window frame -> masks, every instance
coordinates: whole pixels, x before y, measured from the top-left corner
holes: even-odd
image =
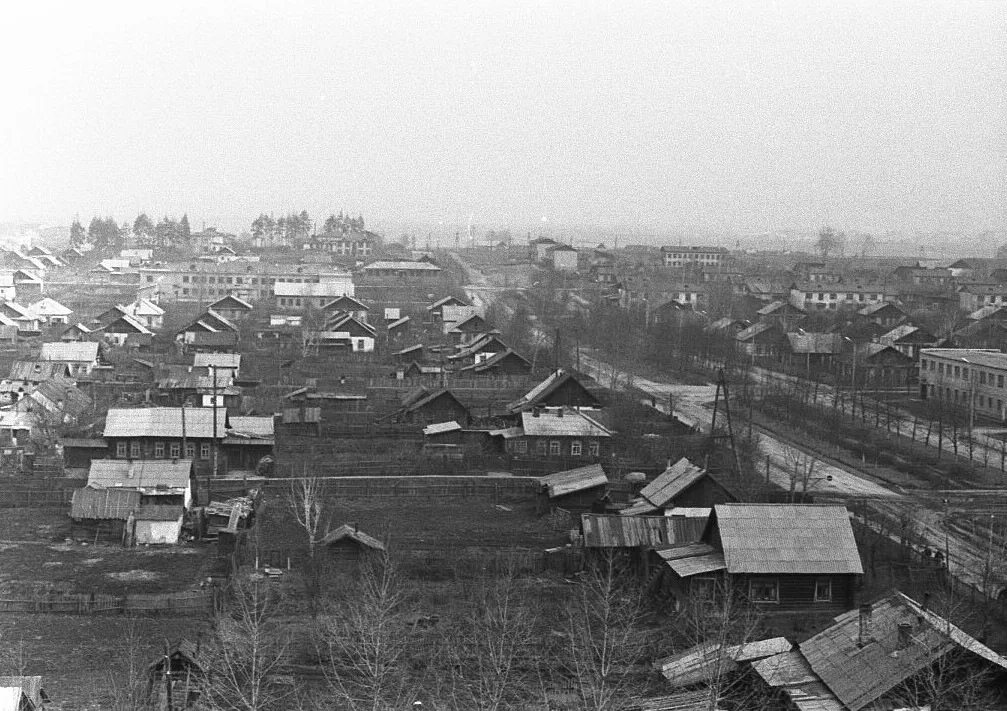
[[[206,460],[210,459],[211,450],[210,443],[205,441],[200,443],[200,460]]]
[[[833,582],[831,577],[823,577],[815,579],[814,598],[814,602],[819,603],[829,603],[833,602]],[[820,595],[820,588],[823,584],[827,586],[827,596]]]
[[[170,442],[168,447],[169,453],[170,458],[175,459],[179,459],[181,447],[179,442]]]
[[[562,453],[562,448],[560,440],[549,440],[549,456],[560,456]]]
[[[582,456],[582,442],[579,440],[573,440],[570,444],[570,456]]]
[[[130,444],[129,451],[129,459],[139,459],[141,456],[141,444],[139,440],[133,440],[128,444]]]
[[[162,441],[155,441],[154,446],[154,457],[159,459],[164,458],[165,454],[165,443]]]
[[[116,458],[123,459],[128,458],[128,442],[124,440],[120,440],[116,442]]]
[[[780,587],[778,578],[762,577],[754,577],[749,580],[749,598],[751,602],[758,604],[779,604],[780,600]],[[755,593],[758,586],[765,586],[773,592],[773,597],[757,597]]]

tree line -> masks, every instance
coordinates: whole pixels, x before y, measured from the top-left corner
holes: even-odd
[[[136,217],[131,226],[127,221],[119,225],[113,217],[92,217],[86,231],[78,218],[74,219],[70,229],[70,244],[76,248],[88,242],[98,249],[123,249],[131,240],[137,244],[155,247],[170,247],[189,244],[191,240],[191,230],[187,214],[183,214],[180,220],[165,216],[155,224],[144,212]]]
[[[282,242],[293,243],[306,241],[315,230],[315,223],[305,209],[276,218],[263,212],[251,222],[251,233],[254,238],[269,242]],[[327,236],[339,236],[363,231],[365,226],[364,218],[360,216],[354,218],[340,211],[338,215],[332,214],[323,221],[321,233]]]

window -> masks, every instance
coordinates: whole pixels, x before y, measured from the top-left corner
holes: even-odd
[[[190,459],[195,459],[195,447],[194,443],[190,443],[186,443],[185,448],[185,458]]]
[[[549,452],[550,456],[556,456],[560,455],[561,451],[561,443],[557,440],[553,440],[549,442]]]
[[[777,579],[769,578],[755,578],[750,581],[749,596],[752,602],[771,603],[779,603],[779,584]]]
[[[183,283],[189,283],[189,275],[183,275],[182,280]]]
[[[979,380],[981,385],[985,385],[986,383],[986,375],[985,371],[981,371],[980,374]]]
[[[847,300],[852,301],[854,297],[853,293],[847,293],[846,298]]]
[[[697,576],[692,579],[691,590],[694,599],[700,601],[709,601],[714,599],[717,581],[716,578],[705,576]]]
[[[835,293],[830,293],[829,295],[829,299],[831,300],[835,300],[837,298],[837,294]]]
[[[598,441],[589,441],[588,446],[589,456],[595,457],[599,456],[599,445]]]
[[[956,365],[955,367],[954,365],[954,377],[960,377],[960,375],[961,367]]]
[[[164,442],[159,441],[154,443],[154,454],[155,458],[164,458],[165,448]]]
[[[944,363],[940,363],[939,366],[938,370],[939,374],[943,375],[944,373]]]
[[[527,454],[527,440],[523,439],[518,439],[515,444],[515,449],[516,453],[521,454]]]
[[[136,440],[130,442],[130,458],[136,459],[140,458],[141,454],[140,442]]]
[[[963,367],[961,376],[964,380],[969,378],[969,370],[967,367]]]
[[[582,443],[578,440],[574,440],[576,441],[571,442],[570,448],[570,452],[571,456],[581,456],[582,452]]]
[[[210,458],[210,445],[207,441],[200,444],[200,458],[205,460]]]
[[[171,458],[175,459],[179,458],[180,454],[180,443],[176,442],[171,442],[169,446],[169,453]]]
[[[116,444],[116,458],[126,458],[127,454],[127,442],[123,441],[118,441]]]
[[[831,578],[821,578],[816,580],[814,600],[816,602],[832,602],[832,582]]]
[[[541,456],[545,456],[547,449],[547,444],[545,440],[539,439],[536,444],[536,453]]]
[[[999,388],[1003,388],[1004,386],[1004,375],[1001,374],[997,376],[997,387]]]

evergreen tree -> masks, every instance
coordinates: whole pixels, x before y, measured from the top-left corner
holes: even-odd
[[[96,216],[90,221],[87,234],[88,240],[94,245],[96,249],[105,249],[108,245],[105,239],[104,223]]]
[[[70,244],[75,247],[78,247],[84,243],[87,238],[86,233],[78,218],[75,218],[70,229]]]
[[[133,235],[137,238],[138,242],[143,243],[149,240],[154,235],[154,225],[150,218],[145,213],[141,213],[136,219],[133,224]]]

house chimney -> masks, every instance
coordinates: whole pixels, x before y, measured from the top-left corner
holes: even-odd
[[[901,650],[906,648],[912,643],[912,624],[908,622],[898,622],[898,632],[897,649]]]
[[[861,604],[859,610],[859,635],[858,646],[862,647],[873,642],[872,617],[872,608],[870,604]]]

